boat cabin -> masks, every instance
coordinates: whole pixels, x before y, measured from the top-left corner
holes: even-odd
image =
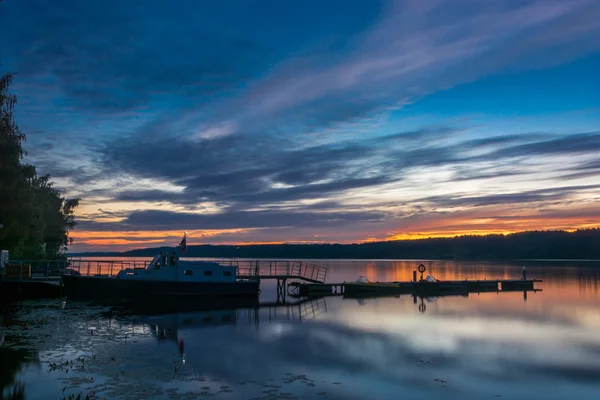
[[[173,253],[169,254],[165,253],[161,253],[155,257],[145,268],[130,268],[122,270],[117,274],[117,278],[121,279],[162,281],[173,282],[235,282],[237,279],[237,266],[225,266],[216,262],[200,261],[182,261]]]

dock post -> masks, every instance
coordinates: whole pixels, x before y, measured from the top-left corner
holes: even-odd
[[[285,289],[286,285],[286,279],[279,279],[278,277],[277,282],[277,289],[276,287],[277,295],[277,303],[281,302],[285,303],[286,299],[286,293]]]
[[[417,271],[415,270],[413,270],[413,282],[416,282],[417,280]]]
[[[524,280],[528,279],[526,277],[526,269],[527,268],[523,267],[522,272],[523,275],[522,279]]]

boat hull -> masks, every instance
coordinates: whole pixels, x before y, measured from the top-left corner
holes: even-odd
[[[64,287],[63,292],[67,297],[76,298],[118,298],[122,299],[157,298],[189,297],[194,298],[227,297],[245,297],[258,296],[260,292],[258,281],[210,282],[169,282],[159,281],[119,279],[112,277],[81,276],[63,275],[62,279]]]

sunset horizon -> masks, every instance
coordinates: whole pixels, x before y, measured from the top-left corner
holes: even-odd
[[[85,244],[97,247],[91,247],[87,250],[77,252],[71,251],[70,254],[85,253],[115,253],[149,249],[161,247],[171,247],[175,249],[181,246],[178,243],[184,234],[187,236],[187,247],[207,245],[218,246],[242,246],[279,245],[344,245],[378,243],[435,239],[448,239],[470,237],[482,237],[498,235],[506,236],[536,232],[548,233],[559,232],[572,233],[582,231],[599,230],[600,226],[586,226],[573,229],[560,228],[511,231],[483,232],[467,232],[428,234],[406,234],[396,235],[382,239],[372,237],[364,240],[334,241],[317,241],[299,240],[250,242],[242,241],[214,242],[203,232],[198,236],[198,232],[182,232],[178,231],[158,233],[154,231],[144,232],[118,232],[115,239],[107,238],[103,232],[98,240],[94,238],[99,232],[83,232],[79,233],[85,240]],[[133,239],[121,239],[124,235]],[[77,239],[78,234],[72,236]],[[136,236],[143,239],[136,240]],[[111,246],[109,251],[106,246]]]
[[[351,243],[510,233],[535,230],[574,230],[600,227],[600,78],[600,3],[587,0],[474,3],[393,1],[307,2],[300,4],[234,2],[227,5],[186,2],[174,6],[159,0],[143,5],[119,2],[49,2],[7,1],[0,3],[0,71],[15,73],[10,92],[18,97],[14,118],[27,138],[25,161],[35,165],[40,176],[47,173],[65,198],[80,198],[68,252],[115,252],[149,247],[176,246],[186,230],[189,244]]]

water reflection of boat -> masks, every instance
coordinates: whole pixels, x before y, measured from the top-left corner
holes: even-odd
[[[204,302],[195,302],[187,306],[184,312],[179,303],[164,304],[160,309],[138,303],[122,303],[110,311],[111,316],[135,328],[148,328],[160,337],[176,337],[180,329],[195,329],[237,324],[241,322],[245,324],[258,325],[261,320],[271,323],[277,321],[300,322],[305,319],[310,319],[328,311],[324,298],[308,299],[292,303],[261,303],[252,304],[232,301],[228,302],[229,308],[223,304]]]
[[[112,307],[112,311],[122,315],[154,315],[184,312],[214,311],[223,310],[245,308],[252,308],[260,306],[258,297],[249,297],[195,298],[184,301],[168,297],[164,298],[158,297],[159,298],[139,299],[107,300],[102,302],[102,304]]]
[[[156,296],[164,297],[217,297],[252,296],[257,297],[259,293],[259,280],[239,279],[237,267],[221,265],[215,262],[199,261],[182,261],[175,255],[160,254],[153,259],[151,263],[142,268],[127,268],[121,271],[115,276],[80,275],[81,271],[63,275],[64,291],[68,297],[85,297],[148,298]]]

